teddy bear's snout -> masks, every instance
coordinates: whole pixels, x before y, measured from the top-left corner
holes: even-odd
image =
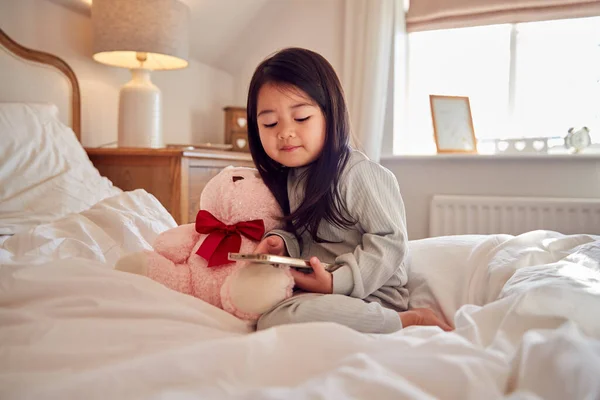
[[[240,180],[242,180],[245,178],[241,176],[234,176],[233,175],[232,180],[234,183]]]

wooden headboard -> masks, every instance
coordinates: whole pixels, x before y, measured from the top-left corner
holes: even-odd
[[[67,78],[70,83],[71,90],[70,103],[70,125],[79,140],[81,141],[81,103],[79,83],[75,74],[71,67],[62,59],[54,55],[44,52],[31,49],[23,46],[13,40],[0,28],[0,45],[5,48],[16,57],[26,60],[53,67],[59,70]],[[11,79],[11,77],[3,74],[2,79]],[[21,101],[21,99],[13,99],[16,101]]]

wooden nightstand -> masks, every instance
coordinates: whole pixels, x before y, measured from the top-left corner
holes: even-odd
[[[154,195],[172,215],[178,224],[194,222],[199,206],[200,195],[207,182],[223,168],[230,165],[237,166],[254,167],[250,154],[228,151],[206,150],[187,150],[176,148],[149,149],[143,148],[85,148],[91,161],[101,174],[111,180],[115,186],[127,191],[141,188]]]

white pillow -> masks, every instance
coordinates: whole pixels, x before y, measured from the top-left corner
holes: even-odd
[[[512,237],[508,235],[456,235],[415,240],[409,242],[410,259],[408,265],[408,276],[409,304],[410,308],[428,307],[451,322],[456,311],[465,304],[474,304],[478,294],[479,285],[474,278],[481,268],[486,271],[490,255],[498,245]]]
[[[56,141],[45,131],[44,126],[48,120],[55,118],[59,108],[53,105],[0,103],[0,202],[10,198],[66,171],[67,167],[66,161],[60,156],[60,151],[56,147]]]
[[[108,179],[101,177],[90,161],[72,130],[58,120],[56,106],[51,105],[20,103],[0,103],[0,234],[12,234],[38,224],[50,222],[69,214],[83,211],[105,198],[121,192]]]

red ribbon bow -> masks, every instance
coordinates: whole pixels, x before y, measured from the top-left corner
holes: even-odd
[[[265,229],[263,220],[256,220],[240,222],[234,225],[227,225],[221,222],[209,212],[205,210],[200,210],[197,215],[195,226],[196,231],[201,234],[208,234],[196,253],[208,261],[208,267],[218,266],[231,263],[228,257],[228,252],[239,252],[241,245],[242,234],[250,239],[257,241],[261,239],[264,234]]]

